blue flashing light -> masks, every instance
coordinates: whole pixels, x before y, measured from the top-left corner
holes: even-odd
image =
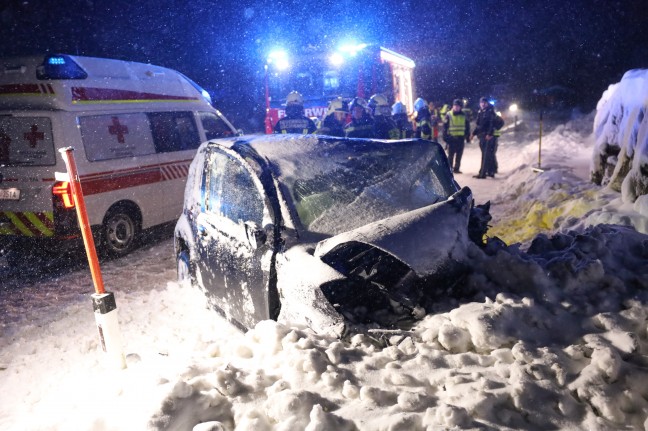
[[[286,69],[290,67],[290,64],[288,60],[288,55],[286,51],[281,50],[277,50],[272,52],[268,55],[267,64],[274,64],[275,68],[281,71]]]
[[[329,58],[329,62],[334,66],[340,66],[344,63],[344,59],[343,55],[338,52],[334,52]]]
[[[489,103],[494,106],[496,104],[497,100],[495,99],[491,99],[490,98]]]
[[[64,58],[62,57],[49,57],[48,60],[48,64],[53,65],[63,65],[66,63]]]
[[[76,79],[86,79],[88,75],[86,71],[69,56],[61,54],[55,54],[57,55],[46,56],[43,61],[42,65],[37,68],[36,73],[37,79],[42,80]]]

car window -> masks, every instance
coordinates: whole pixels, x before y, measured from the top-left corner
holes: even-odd
[[[234,221],[252,221],[261,226],[263,221],[264,201],[250,173],[239,160],[220,152],[214,152],[210,161],[209,193],[207,206],[210,212],[217,213]]]
[[[234,135],[234,133],[232,130],[224,120],[213,113],[201,112],[200,116],[203,127],[205,131],[206,139],[208,140],[226,137]]]
[[[200,138],[191,112],[156,112],[147,114],[151,124],[151,130],[153,137],[155,148],[158,153],[196,149],[200,144]]]

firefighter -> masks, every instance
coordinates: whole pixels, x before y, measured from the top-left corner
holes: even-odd
[[[423,99],[419,97],[415,100],[414,104],[416,127],[415,137],[430,140],[432,139],[432,132],[433,134],[432,126],[430,122],[430,114],[428,109],[427,102]]]
[[[304,115],[304,106],[303,97],[298,91],[293,91],[288,94],[286,101],[286,116],[281,119],[275,124],[274,133],[279,133],[284,134],[289,133],[310,134],[315,132],[316,126],[312,120]]]
[[[355,138],[375,138],[374,127],[374,122],[367,110],[367,103],[364,98],[356,97],[349,103],[349,109],[351,116],[350,122],[345,125],[345,136]]]
[[[392,118],[396,125],[399,132],[399,139],[403,139],[412,138],[414,134],[412,124],[406,111],[405,105],[400,101],[392,104]]]
[[[382,139],[398,139],[400,135],[399,130],[391,116],[391,112],[388,100],[383,94],[375,94],[369,100],[368,105],[374,121],[374,130],[375,138]]]
[[[329,102],[327,113],[325,117],[316,132],[318,134],[323,134],[331,136],[344,137],[345,135],[344,127],[346,118],[348,113],[348,102],[339,97]]]
[[[460,166],[465,144],[470,141],[470,128],[468,120],[463,110],[463,102],[459,99],[455,99],[451,110],[445,116],[443,135],[448,151],[448,159],[451,167],[454,173],[461,173]]]

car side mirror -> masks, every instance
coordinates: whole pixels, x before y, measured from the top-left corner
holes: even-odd
[[[244,222],[246,235],[249,242],[253,249],[256,249],[267,241],[267,235],[265,231],[254,222],[250,221]]]

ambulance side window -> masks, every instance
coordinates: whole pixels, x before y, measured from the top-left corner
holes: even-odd
[[[147,117],[144,113],[117,113],[106,115],[93,115],[78,117],[77,121],[81,134],[86,156],[89,161],[98,161],[147,155],[155,153],[151,131]]]
[[[226,137],[233,136],[235,133],[223,119],[213,113],[205,112],[201,112],[200,117],[205,133],[207,140],[216,139]]]
[[[147,114],[150,122],[152,135],[156,150],[159,153],[196,149],[200,144],[200,138],[191,112],[155,112]]]

